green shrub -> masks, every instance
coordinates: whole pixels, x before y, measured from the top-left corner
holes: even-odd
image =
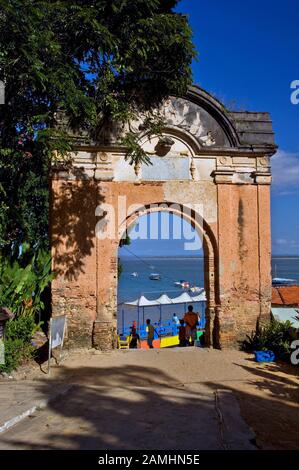
[[[42,295],[46,288],[54,277],[54,275],[51,271],[51,259],[50,254],[42,250],[32,250],[28,244],[24,243],[15,254],[11,253],[11,256],[4,256],[0,251],[0,307],[6,307],[15,314],[15,318],[6,323],[4,344],[5,352],[5,364],[0,366],[0,371],[9,372],[16,369],[23,363],[31,359],[34,355],[35,349],[31,343],[32,337],[41,324],[35,325],[35,317],[40,314],[44,307],[42,299]]]
[[[4,372],[9,373],[14,370],[15,370],[21,365],[33,358],[35,349],[30,343],[24,343],[21,339],[17,339],[13,340],[9,339],[4,341],[5,351],[5,364],[0,365],[0,372]]]
[[[51,259],[50,254],[42,250],[37,250],[32,254],[30,247],[24,243],[17,258],[13,258],[5,257],[0,255],[0,306],[9,308],[12,312],[18,316],[30,316],[39,314],[44,309],[44,305],[42,301],[42,294],[55,276],[51,271]]]
[[[291,352],[292,354],[291,343],[297,338],[297,334],[290,321],[280,322],[276,320],[272,320],[271,322],[261,325],[258,331],[251,334],[243,343],[243,349],[247,351],[255,351],[272,350],[278,358],[285,360],[289,360]]]
[[[21,316],[6,323],[4,344],[5,350],[5,364],[0,365],[0,371],[10,373],[11,371],[16,369],[25,362],[27,362],[33,358],[35,353],[35,349],[31,342],[31,338],[40,326],[35,324],[33,316],[27,316],[23,317]]]
[[[21,316],[17,318],[12,320],[11,320],[6,323],[5,334],[5,338],[10,340],[21,339],[25,343],[30,343],[32,337],[36,331],[40,329],[41,324],[36,324],[34,320],[33,316],[27,316],[23,317]]]

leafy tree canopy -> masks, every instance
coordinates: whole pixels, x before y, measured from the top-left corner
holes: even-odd
[[[195,55],[190,28],[186,17],[173,11],[179,1],[172,0],[86,0],[82,1],[0,0],[0,78],[5,84],[5,105],[0,105],[0,249],[10,250],[24,241],[43,246],[47,246],[48,206],[48,169],[54,148],[63,154],[71,148],[66,135],[55,128],[57,111],[64,110],[70,127],[74,130],[83,129],[94,139],[108,120],[128,121],[141,111],[149,111],[161,103],[163,99],[171,94],[183,95],[191,81],[191,62]],[[132,162],[145,157],[137,150],[135,136],[127,136],[125,140]]]

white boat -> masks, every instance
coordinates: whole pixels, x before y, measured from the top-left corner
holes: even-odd
[[[131,272],[131,276],[136,278],[137,276],[138,278],[138,273],[137,272],[133,272],[132,274]]]
[[[272,281],[272,285],[275,286],[289,285],[293,285],[297,283],[297,281],[293,279],[279,278],[273,278]]]
[[[204,289],[197,286],[194,286],[190,288],[189,291],[193,293],[201,293]]]
[[[185,289],[189,289],[190,287],[190,283],[187,281],[183,281],[181,284],[182,288]]]
[[[151,281],[152,280],[161,280],[161,275],[158,273],[151,273],[149,277]]]
[[[190,285],[189,281],[181,280],[180,281],[176,281],[175,280],[174,285],[182,287],[184,289],[189,289]]]

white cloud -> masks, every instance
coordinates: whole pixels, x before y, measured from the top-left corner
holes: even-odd
[[[293,194],[299,192],[299,153],[290,153],[280,150],[272,157],[271,161],[273,180],[273,190],[283,196]]]
[[[275,240],[275,245],[278,246],[286,246],[286,245],[290,248],[298,248],[299,246],[299,241],[292,239],[283,238],[279,238]]]
[[[275,243],[277,244],[275,245],[284,245],[288,244],[288,240],[286,239],[278,238],[280,239],[277,239]]]

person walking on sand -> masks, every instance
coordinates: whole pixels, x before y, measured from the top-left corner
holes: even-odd
[[[151,326],[151,321],[152,320],[148,319],[146,321],[147,328],[146,326],[147,336],[147,343],[150,349],[152,349],[154,348],[153,343],[154,337],[154,333],[155,329],[154,328],[152,324]]]
[[[188,310],[185,314],[184,317],[184,321],[186,324],[186,340],[188,346],[189,344],[193,346],[196,338],[196,334],[198,322],[198,317],[197,313],[193,312],[193,307],[194,306],[190,305],[188,306]],[[190,343],[190,339],[191,337],[191,341]]]

